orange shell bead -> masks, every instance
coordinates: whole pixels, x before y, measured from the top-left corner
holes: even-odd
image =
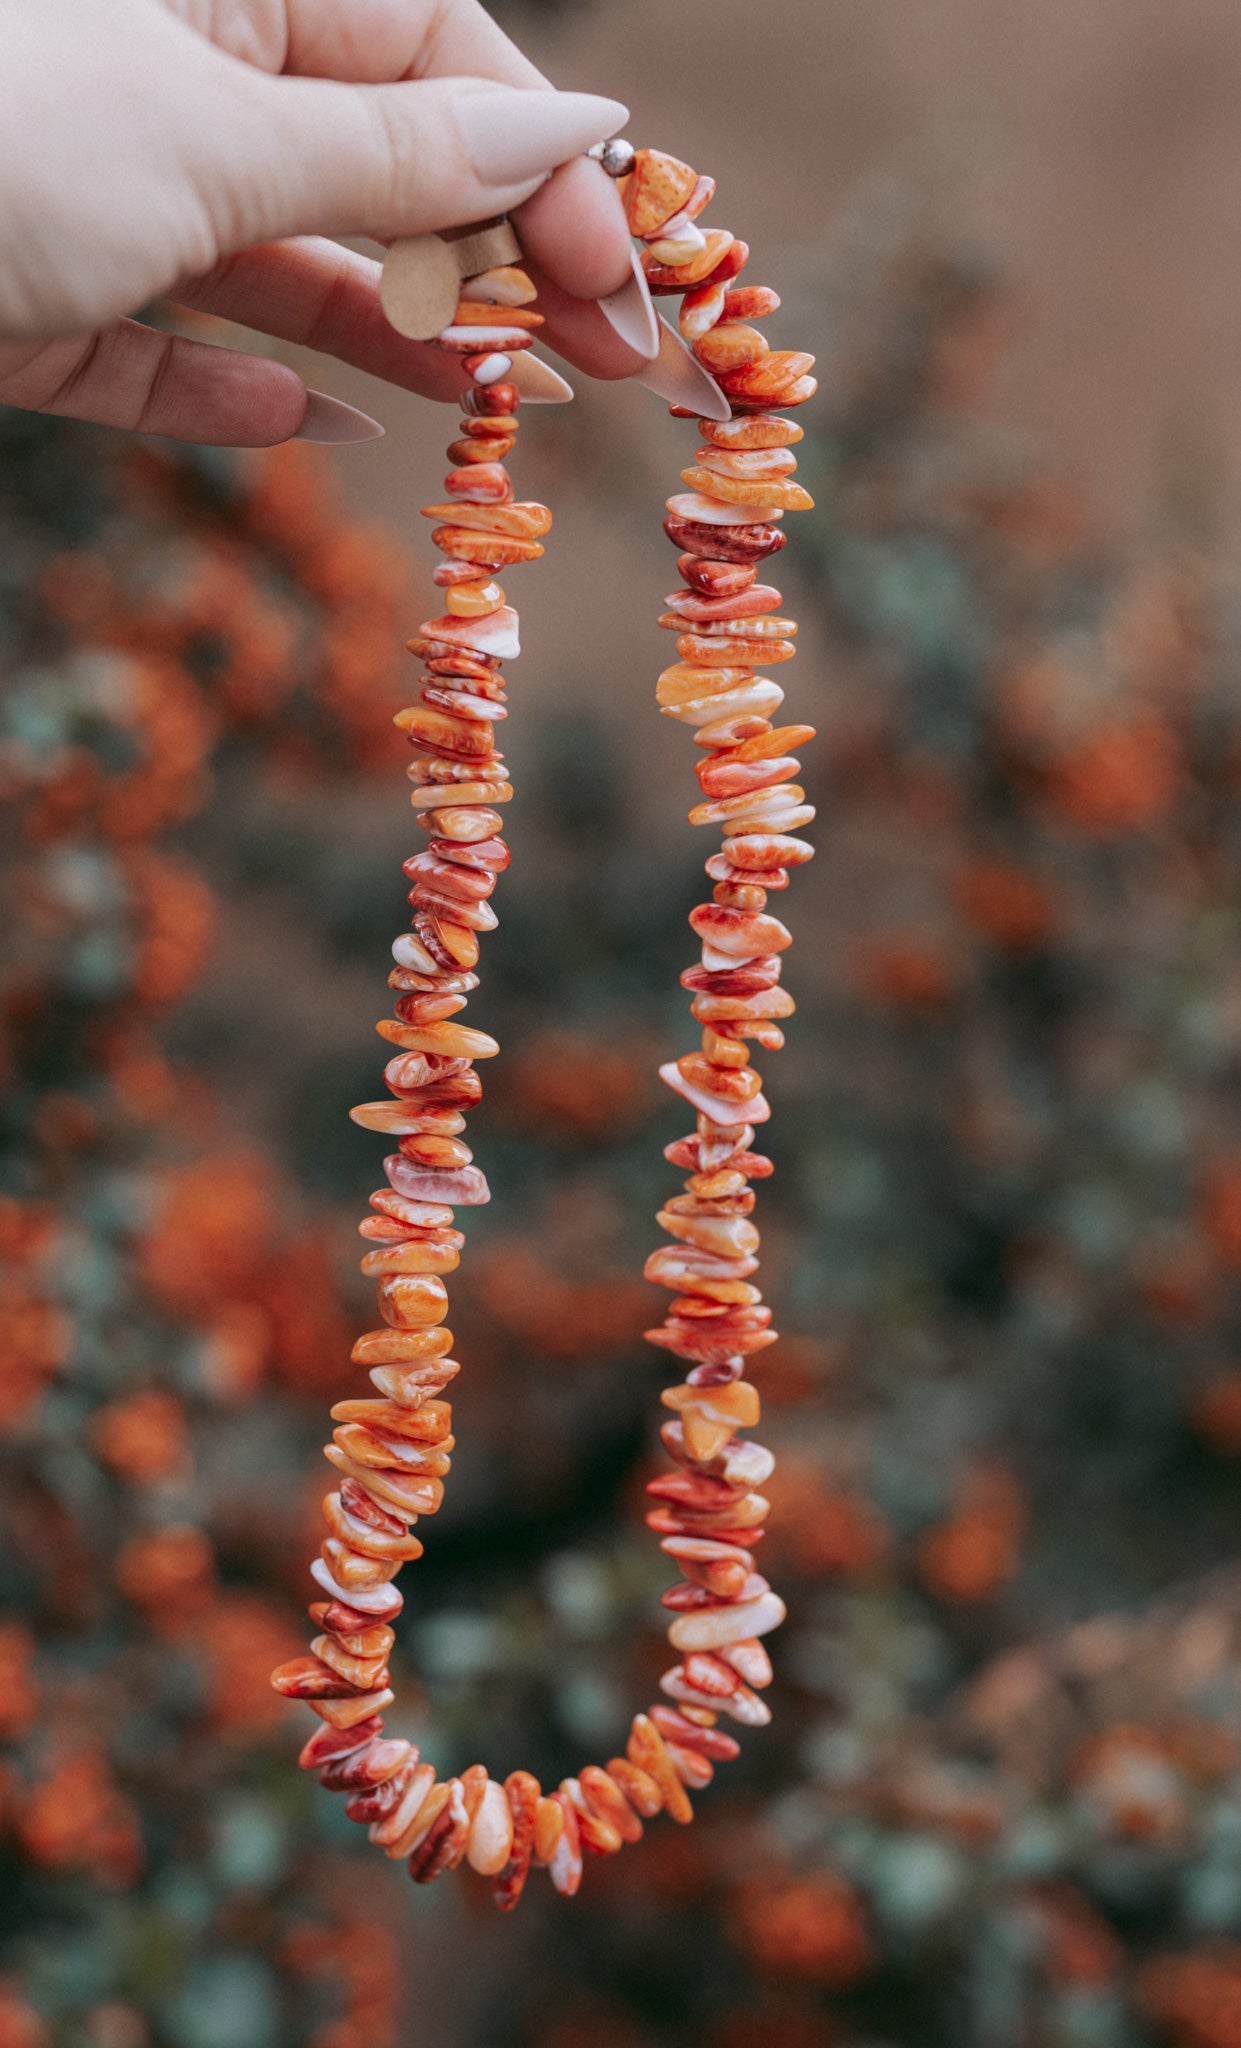
[[[613,1778],[636,1812],[645,1819],[653,1818],[663,1809],[663,1796],[655,1779],[637,1763],[627,1757],[610,1759],[606,1767],[607,1775]]]
[[[788,446],[801,440],[805,431],[800,425],[772,415],[755,414],[722,422],[699,420],[698,425],[704,440],[720,448],[745,451]]]
[[[694,342],[694,353],[710,374],[736,369],[766,356],[770,345],[758,330],[742,322],[725,320],[720,322]]]
[[[506,605],[506,595],[502,587],[492,580],[459,583],[449,587],[446,600],[449,616],[465,618],[485,616]]]
[[[644,272],[653,291],[680,291],[701,283],[724,265],[724,260],[734,246],[744,248],[745,244],[735,244],[733,235],[727,230],[706,230],[704,250],[677,266],[664,265],[648,253],[642,258]]]
[[[680,474],[690,489],[725,503],[749,504],[754,502],[794,511],[813,509],[815,501],[803,487],[782,477],[757,475],[752,472],[740,477],[725,476],[713,468],[691,467]]]
[[[474,530],[462,524],[437,527],[432,534],[433,543],[451,556],[491,570],[540,558],[545,551],[540,543]]]
[[[620,184],[630,233],[638,239],[648,239],[683,208],[694,192],[698,181],[697,173],[689,166],[665,152],[648,148],[637,151],[631,172]]]
[[[634,1718],[627,1747],[630,1760],[649,1775],[657,1785],[662,1796],[665,1809],[673,1820],[685,1825],[693,1819],[693,1809],[670,1758],[665,1744],[657,1728],[647,1715],[641,1714]]]
[[[531,541],[547,533],[552,526],[552,516],[547,507],[532,500],[496,505],[486,505],[458,502],[422,507],[422,516],[450,522],[457,526],[493,535]]]

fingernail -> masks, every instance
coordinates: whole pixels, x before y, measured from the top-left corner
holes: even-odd
[[[512,185],[550,171],[614,132],[628,120],[628,108],[613,99],[584,93],[509,89],[493,92],[463,94],[453,101],[457,121],[474,173],[484,184]]]
[[[356,408],[319,391],[310,388],[306,412],[298,431],[290,438],[325,444],[345,444],[367,441],[384,435],[386,429],[378,421]]]
[[[572,386],[549,365],[530,351],[523,351],[513,357],[508,380],[516,385],[525,403],[563,403],[572,400],[574,394]]]
[[[637,375],[635,381],[673,403],[695,410],[704,417],[721,422],[729,420],[732,414],[729,402],[719,387],[697,361],[683,340],[662,316],[657,316],[660,333],[660,346],[656,359]]]
[[[638,251],[630,248],[631,277],[621,288],[598,301],[599,308],[620,339],[650,361],[658,355],[660,344],[659,321]]]

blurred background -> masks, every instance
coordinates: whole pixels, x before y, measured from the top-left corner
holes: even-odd
[[[784,1336],[763,1359],[764,1437],[780,1454],[769,1562],[791,1610],[778,1642],[776,1720],[702,1798],[692,1830],[659,1825],[564,1904],[537,1875],[511,1920],[469,1875],[416,1893],[292,1764],[306,1717],[270,1693],[269,1668],[301,1647],[327,1404],[349,1389],[348,1343],[368,1310],[354,1227],[383,1151],[345,1112],[374,1091],[389,942],[404,921],[405,751],[389,724],[413,674],[402,644],[432,603],[422,522],[452,416],[320,362],[312,378],[384,419],[388,439],[331,457],[298,445],[246,459],[0,414],[0,1068],[0,1459],[0,2048],[753,2048],[1241,2048],[1241,266],[1241,14],[1228,2],[724,0],[504,8],[504,22],[557,81],[625,98],[633,133],[716,173],[715,217],[751,240],[751,277],[783,292],[772,338],[821,356],[800,474],[818,498],[778,567],[802,633],[788,707],[822,731],[807,760],[820,857],[794,888],[790,1050],[768,1070],[777,1176],[761,1199],[766,1267]],[[493,1186],[454,1287],[460,1451],[424,1560],[407,1573],[392,1721],[448,1768],[527,1766],[548,1780],[613,1749],[666,1662],[653,1621],[666,1572],[639,1516],[664,1369],[640,1341],[654,1302],[640,1276],[680,1119],[653,1070],[691,1042],[678,975],[700,881],[686,745],[652,703],[673,561],[658,521],[693,431],[634,385],[529,415],[518,484],[557,512],[546,560],[516,587],[527,654],[514,680],[512,866],[470,1017],[505,1043],[470,1135]]]

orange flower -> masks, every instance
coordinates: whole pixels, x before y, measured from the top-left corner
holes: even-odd
[[[1220,1722],[1186,1719],[1174,1722],[1164,1730],[1169,1753],[1180,1770],[1197,1785],[1211,1784],[1232,1775],[1241,1754],[1241,1741],[1232,1729]]]
[[[962,1763],[915,1752],[899,1763],[882,1794],[884,1808],[901,1826],[930,1831],[977,1849],[995,1839],[1011,1817],[1011,1803],[1006,1790],[991,1774]]]
[[[185,1107],[188,1077],[171,1066],[154,1041],[142,1031],[122,1027],[101,1041],[99,1054],[121,1114],[141,1124],[154,1125],[172,1121]]]
[[[138,914],[139,950],[132,986],[139,1001],[163,1004],[179,998],[202,974],[215,922],[215,898],[206,883],[190,868],[166,856],[146,850],[130,854],[124,866]]]
[[[115,1788],[103,1756],[87,1749],[61,1762],[19,1805],[18,1832],[23,1846],[34,1860],[54,1868],[89,1868],[105,1884],[120,1887],[132,1882],[142,1866],[142,1848],[134,1811]]]
[[[1174,735],[1162,721],[1150,716],[1125,725],[1099,726],[1052,762],[1044,784],[1050,805],[1065,821],[1099,837],[1147,829],[1163,821],[1181,796],[1186,779],[1183,757]]]
[[[796,1334],[782,1334],[777,1343],[763,1354],[763,1397],[765,1406],[798,1406],[821,1398],[825,1385],[842,1375],[850,1362],[848,1347],[841,1341]]]
[[[1201,1214],[1202,1226],[1224,1260],[1230,1267],[1241,1267],[1241,1162],[1234,1157],[1216,1162],[1206,1173]]]
[[[648,1113],[651,1091],[648,1065],[633,1052],[580,1034],[547,1030],[510,1059],[503,1081],[506,1105],[514,1110],[525,1124],[551,1125],[566,1134],[593,1137],[633,1125]]]
[[[52,2033],[43,2020],[26,2001],[17,1982],[12,1979],[2,1979],[0,1983],[0,2048],[52,2048]]]
[[[378,773],[395,773],[407,755],[401,734],[392,726],[392,714],[405,693],[405,673],[398,650],[400,629],[397,619],[369,613],[364,616],[350,612],[339,626],[325,630],[320,647],[325,669],[320,697],[346,730],[352,756],[361,768]]]
[[[255,577],[243,551],[212,537],[186,556],[186,575],[170,599],[162,594],[154,606],[138,610],[138,627],[170,641],[187,668],[208,683],[213,698],[238,724],[277,713],[298,680],[294,655],[298,628],[295,614]]]
[[[1010,951],[1026,953],[1046,943],[1054,920],[1054,894],[1046,884],[1010,865],[1001,862],[980,860],[965,870],[957,879],[954,893],[966,922],[985,938]]]
[[[331,471],[321,457],[306,447],[292,442],[264,451],[257,464],[257,479],[243,509],[250,531],[295,556],[318,541],[329,531],[335,514],[331,499]]]
[[[1166,1841],[1179,1835],[1187,1820],[1186,1790],[1179,1766],[1167,1742],[1150,1729],[1122,1724],[1107,1730],[1084,1746],[1075,1763],[1073,1778],[1081,1797],[1109,1834],[1141,1841]]]
[[[35,1648],[34,1639],[29,1630],[17,1622],[0,1624],[0,1740],[13,1741],[20,1737],[34,1722],[39,1710],[39,1693],[32,1667]]]
[[[1000,679],[997,690],[997,706],[1006,743],[1024,756],[1040,756],[1062,731],[1062,707],[1079,696],[1078,680],[1070,667],[1050,649],[1042,647],[1026,659],[1008,670]]]
[[[147,1612],[149,1623],[159,1631],[177,1631],[196,1621],[213,1595],[215,1559],[207,1534],[192,1525],[177,1524],[131,1539],[118,1554],[115,1570],[117,1588]]]
[[[1219,1275],[1212,1248],[1190,1230],[1167,1230],[1147,1238],[1138,1245],[1132,1264],[1134,1287],[1151,1314],[1162,1323],[1175,1327],[1196,1327],[1209,1319],[1219,1306]]]
[[[273,1343],[272,1319],[264,1309],[247,1302],[225,1303],[205,1337],[202,1372],[212,1394],[221,1401],[243,1401],[255,1392],[268,1362]]]
[[[1058,1987],[1098,1988],[1117,1980],[1124,1963],[1124,1949],[1108,1925],[1079,1893],[1067,1891],[1039,1899],[1036,1904],[1045,1925],[1047,1945],[1044,1966],[1048,1979]]]
[[[977,279],[971,287],[958,291],[941,311],[939,324],[929,334],[925,361],[926,397],[930,407],[971,414],[984,406],[993,373],[1008,350],[1017,327],[1013,297],[993,279]]]
[[[163,1177],[158,1213],[150,1234],[138,1249],[141,1278],[158,1303],[181,1314],[218,1314],[221,1301],[251,1292],[271,1250],[277,1211],[277,1186],[270,1165],[257,1154],[239,1150],[210,1156],[169,1172]]]
[[[127,665],[127,700],[123,715],[115,720],[140,737],[139,764],[103,782],[99,792],[99,827],[107,837],[131,843],[148,837],[197,810],[206,793],[205,759],[214,736],[214,724],[195,687],[176,662],[147,659]]]
[[[390,530],[380,525],[337,522],[323,530],[315,545],[300,558],[299,570],[302,581],[332,611],[354,606],[365,614],[375,607],[395,608],[411,587],[411,567],[409,555]]]
[[[371,2017],[359,2018],[347,2015],[318,2027],[310,2037],[309,2048],[384,2048],[395,2039],[391,2026],[377,2028]]]
[[[868,1572],[885,1557],[889,1548],[889,1530],[875,1505],[864,1497],[839,1494],[824,1496],[801,1521],[795,1533],[794,1545],[799,1562],[811,1573],[856,1576]]]
[[[1002,537],[1017,557],[1037,567],[1064,561],[1087,539],[1087,509],[1079,490],[1055,480],[1037,477],[989,490],[980,507],[990,534]]]
[[[1162,2027],[1169,2029],[1175,2048],[1241,2048],[1241,1946],[1219,1943],[1186,1955],[1157,1957],[1142,1973],[1139,1990],[1145,2007]]]
[[[346,1916],[338,1925],[308,1924],[295,1928],[282,1944],[284,1965],[300,1974],[340,1978],[345,2009],[342,2015],[310,2036],[309,2048],[393,2048],[399,2036],[403,1989],[401,1947],[392,1929],[368,1914],[365,1896],[359,1898],[356,1866],[348,1872],[350,1904]],[[331,1871],[326,1871],[320,1889],[325,1897],[332,1893]]]
[[[32,842],[39,843],[70,835],[97,803],[103,778],[101,768],[83,747],[66,745],[59,757],[55,776],[31,791],[32,801],[26,824],[27,833]]]
[[[648,1905],[657,1909],[661,1903],[682,1914],[695,1901],[705,1900],[713,1888],[714,1876],[710,1839],[705,1825],[648,1832],[641,1865],[620,1855],[599,1865],[598,1876],[617,1890],[641,1891]]]
[[[990,1468],[969,1479],[953,1517],[925,1534],[918,1547],[918,1562],[922,1577],[936,1597],[951,1602],[973,1602],[991,1599],[1017,1570],[1024,1515],[1022,1498],[1013,1477],[999,1468]]]
[[[942,945],[913,933],[872,940],[859,949],[857,963],[861,995],[878,1006],[915,1012],[930,1013],[944,1008],[955,994],[960,975]]]
[[[831,1873],[816,1873],[807,1877],[743,1885],[733,1905],[739,1941],[757,1965],[778,1975],[800,1977],[831,1986],[851,1985],[870,1971],[874,1959],[861,1905],[845,1882]]]
[[[47,1205],[21,1202],[12,1197],[0,1195],[0,1260],[22,1261],[38,1257],[51,1243],[57,1227],[54,1211]]]
[[[272,1334],[275,1370],[283,1383],[305,1394],[323,1395],[339,1386],[343,1360],[348,1358],[353,1332],[335,1285],[336,1233],[328,1224],[307,1231],[273,1260],[260,1285],[261,1305]]]
[[[635,1344],[651,1314],[651,1294],[648,1284],[623,1273],[584,1283],[562,1279],[527,1242],[494,1243],[476,1255],[471,1269],[475,1300],[483,1302],[496,1324],[531,1350],[553,1359],[573,1359],[592,1354],[611,1354]]]
[[[103,1407],[93,1420],[92,1435],[97,1454],[117,1475],[149,1486],[184,1469],[188,1462],[188,1441],[185,1416],[180,1403],[169,1393],[152,1388]]]
[[[199,1625],[199,1645],[209,1673],[209,1713],[220,1732],[245,1739],[265,1732],[284,1719],[288,1703],[271,1689],[270,1674],[274,1666],[300,1653],[305,1645],[295,1636],[283,1613],[260,1595],[241,1591],[223,1592]]]
[[[12,1283],[0,1282],[0,1325],[4,1330],[5,1341],[0,1359],[0,1428],[10,1427],[37,1399],[47,1382],[68,1360],[74,1343],[74,1324],[63,1311]]]
[[[339,1928],[304,1928],[287,1946],[287,1958],[293,1968],[341,1978],[345,2009],[341,2016],[313,2032],[308,2048],[393,2048],[398,2038],[403,1986],[400,1947],[390,1928],[360,1917],[349,1917]]]
[[[833,1484],[817,1461],[781,1451],[779,1459],[780,1484],[777,1519],[770,1535],[778,1547],[805,1571],[817,1574],[859,1575],[873,1569],[888,1553],[891,1533],[875,1505],[847,1481]]]

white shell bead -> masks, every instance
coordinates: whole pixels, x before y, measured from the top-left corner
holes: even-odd
[[[778,1627],[785,1618],[787,1609],[779,1595],[769,1591],[753,1601],[691,1611],[679,1616],[668,1630],[668,1640],[681,1651],[712,1650],[739,1640],[758,1637]]]

